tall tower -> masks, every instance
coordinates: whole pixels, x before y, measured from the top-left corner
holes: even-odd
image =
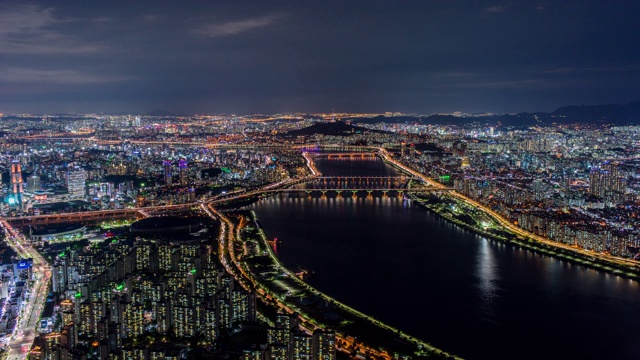
[[[17,160],[13,160],[11,164],[11,181],[13,197],[15,204],[20,205],[22,204],[23,196],[23,181],[21,171],[21,163]]]
[[[181,186],[186,186],[188,182],[188,168],[187,161],[184,159],[180,159],[178,165],[180,173],[180,182]]]
[[[164,181],[167,186],[172,184],[172,175],[173,177],[172,170],[172,165],[170,160],[166,160],[163,162],[164,170]]]

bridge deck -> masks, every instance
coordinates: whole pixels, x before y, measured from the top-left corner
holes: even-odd
[[[312,182],[318,180],[332,179],[339,180],[369,180],[376,179],[407,180],[412,179],[411,177],[401,176],[350,176],[344,175],[346,176],[324,176],[316,177],[307,181]]]
[[[436,192],[456,190],[453,188],[424,188],[420,189],[416,188],[409,189],[405,188],[286,188],[284,189],[276,189],[262,192],[264,193],[277,192],[330,192],[355,192],[362,191],[371,192],[375,191],[380,192],[380,191],[387,192],[392,191],[417,193],[422,192]]]

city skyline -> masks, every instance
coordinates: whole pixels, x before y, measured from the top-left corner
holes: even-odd
[[[528,126],[494,122],[510,116],[454,117],[455,123],[405,120],[380,122],[376,115],[352,116],[346,121],[330,121],[336,114],[274,117],[260,116],[155,116],[144,115],[2,116],[0,170],[3,176],[0,226],[3,235],[0,292],[0,343],[11,357],[45,359],[55,356],[126,359],[178,359],[183,352],[190,358],[275,359],[352,358],[392,359],[415,355],[429,358],[526,359],[580,357],[586,359],[633,358],[637,351],[637,282],[640,277],[640,171],[637,114],[629,111],[615,122],[604,111],[596,117],[530,114]],[[277,324],[284,312],[300,320],[298,325]],[[562,326],[572,335],[559,337],[551,329]],[[523,355],[520,350],[532,342],[540,345]]]
[[[141,2],[115,2],[89,5],[78,2],[38,2],[22,3],[0,2],[0,51],[3,59],[0,69],[0,113],[145,113],[158,109],[174,113],[376,112],[394,111],[410,113],[494,112],[499,113],[549,111],[564,105],[623,103],[640,99],[636,84],[640,77],[639,30],[635,17],[640,5],[632,2],[580,2],[558,3],[541,1],[509,2],[408,2],[401,5],[389,2],[277,2],[268,4],[256,1],[176,4]]]
[[[634,359],[640,354],[640,86],[640,2],[505,0],[346,1],[278,0],[162,1],[0,0],[0,360],[165,360],[200,359],[257,360],[445,360]]]

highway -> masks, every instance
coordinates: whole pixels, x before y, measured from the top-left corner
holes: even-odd
[[[29,258],[33,258],[33,266],[32,270],[35,278],[29,288],[29,296],[22,306],[22,310],[13,334],[7,336],[9,340],[7,345],[9,349],[8,354],[8,358],[12,360],[18,360],[26,359],[29,350],[37,334],[37,329],[44,304],[48,293],[49,283],[51,279],[51,269],[43,257],[28,242],[25,236],[11,227],[4,219],[0,219],[0,227],[2,227],[5,233],[5,240],[10,247],[16,252],[21,259]]]

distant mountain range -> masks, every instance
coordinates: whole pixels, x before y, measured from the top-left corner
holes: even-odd
[[[341,125],[314,128],[315,125],[308,128],[288,132],[292,135],[296,134],[303,135],[313,133],[332,135],[339,133],[345,135],[352,132],[364,131],[365,129],[356,124],[393,123],[409,123],[443,125],[462,125],[474,123],[478,123],[490,126],[513,127],[526,127],[535,125],[544,126],[578,123],[592,124],[629,125],[640,125],[640,100],[624,104],[596,105],[564,106],[559,108],[552,112],[525,112],[514,114],[474,114],[462,116],[457,116],[445,114],[437,114],[426,116],[385,116],[381,115],[369,118],[355,117],[341,118],[342,122],[332,123]],[[142,116],[165,117],[190,116],[189,115],[173,113],[163,110],[153,110]],[[76,120],[80,119],[82,115],[70,114],[49,114],[50,118],[55,121]],[[3,115],[3,119],[41,120],[31,116],[23,117],[19,115]],[[344,127],[346,121],[357,126],[353,128]],[[313,118],[315,115],[307,115],[304,117]]]
[[[365,131],[382,133],[385,131],[371,130],[363,127],[351,125],[340,121],[335,122],[328,122],[316,123],[308,127],[302,129],[292,130],[286,134],[290,136],[311,135],[316,134],[340,136],[338,135],[349,136],[353,134],[361,133]]]
[[[587,106],[564,106],[550,113],[545,112],[490,115],[471,115],[462,117],[458,116],[436,114],[428,116],[378,116],[371,118],[348,118],[342,120],[348,120],[355,124],[390,123],[412,123],[442,125],[462,125],[472,123],[481,123],[494,126],[523,126],[523,127],[536,125],[545,126],[556,124],[564,124],[579,123],[625,125],[629,124],[640,125],[640,100],[624,104],[601,105]]]

